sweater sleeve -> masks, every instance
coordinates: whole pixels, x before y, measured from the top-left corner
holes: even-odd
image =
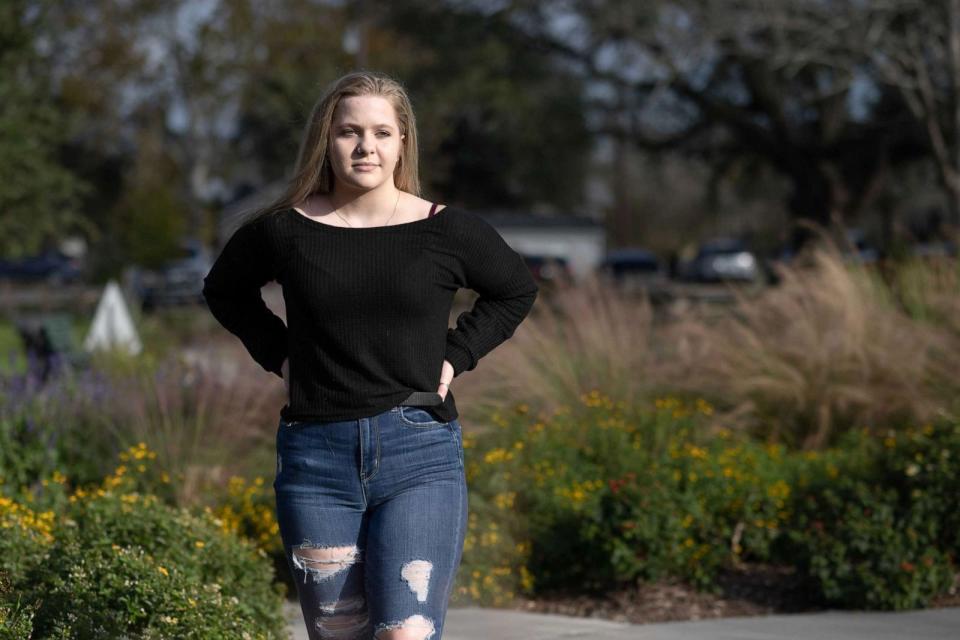
[[[264,225],[265,217],[240,227],[227,242],[205,278],[202,293],[213,316],[229,331],[238,337],[255,361],[268,371],[282,378],[281,366],[287,355],[287,328],[283,321],[268,308],[261,295],[261,288],[267,283],[276,279],[276,253]]]
[[[458,315],[455,328],[448,328],[446,341],[445,358],[454,368],[454,378],[464,371],[473,370],[480,359],[513,335],[516,328],[531,310],[539,289],[521,255],[514,251],[491,225],[472,212],[467,219],[471,222],[460,240],[462,266],[465,285],[479,294],[472,308]]]

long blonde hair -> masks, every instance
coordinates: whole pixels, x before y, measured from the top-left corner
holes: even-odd
[[[415,118],[407,92],[400,82],[381,72],[361,70],[349,73],[330,83],[312,109],[301,140],[294,172],[282,193],[268,204],[238,216],[242,221],[239,226],[291,207],[315,192],[330,193],[333,187],[333,175],[328,154],[329,139],[334,112],[341,98],[355,96],[378,96],[386,99],[393,105],[402,136],[401,151],[394,173],[394,183],[398,189],[420,197],[418,139]]]

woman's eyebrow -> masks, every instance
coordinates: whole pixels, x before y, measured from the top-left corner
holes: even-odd
[[[348,126],[362,128],[362,126],[356,123],[348,122],[344,122],[337,125],[343,127]],[[374,128],[380,128],[378,127],[389,128],[391,129],[396,128],[394,126],[389,124],[384,123],[380,124],[373,125]]]

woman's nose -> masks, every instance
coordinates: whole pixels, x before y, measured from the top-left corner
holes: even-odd
[[[366,155],[371,152],[375,149],[375,138],[371,137],[362,136],[359,140],[357,150],[361,155]]]

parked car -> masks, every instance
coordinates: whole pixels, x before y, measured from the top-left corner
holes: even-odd
[[[533,254],[521,254],[532,275],[536,281],[541,284],[551,284],[568,283],[572,281],[572,274],[567,259],[560,256]]]
[[[667,285],[668,277],[665,266],[657,256],[649,250],[637,247],[612,250],[608,252],[598,266],[597,271],[600,276],[608,279],[625,291],[635,291],[643,290],[656,295]]]
[[[720,237],[705,241],[700,245],[694,258],[680,267],[680,276],[684,279],[702,282],[737,281],[751,282],[759,280],[762,276],[761,266],[757,257],[741,239],[729,237]]]
[[[204,299],[202,294],[203,280],[214,263],[212,253],[199,239],[187,239],[181,242],[179,255],[155,270],[138,270],[133,279],[133,287],[140,299],[142,308],[146,310],[161,306],[202,303]]]
[[[38,255],[9,260],[0,260],[0,279],[21,282],[59,284],[70,284],[82,280],[83,270],[82,260],[77,257],[70,257],[58,249],[50,249]]]
[[[662,264],[655,254],[648,250],[640,248],[623,248],[609,251],[599,265],[598,269],[605,274],[617,280],[634,277],[649,278],[656,279],[664,276],[664,270]]]

